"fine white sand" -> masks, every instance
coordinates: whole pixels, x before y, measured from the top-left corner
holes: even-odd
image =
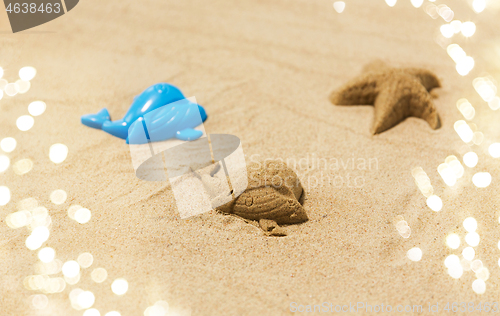
[[[497,301],[499,296],[499,185],[500,169],[497,161],[486,154],[489,143],[500,140],[499,114],[491,111],[472,88],[472,79],[486,72],[494,76],[499,74],[497,47],[498,14],[488,10],[477,16],[465,3],[450,3],[457,19],[476,21],[477,33],[467,41],[459,34],[453,38],[477,61],[472,74],[461,78],[447,52],[434,41],[444,20],[436,20],[402,0],[392,9],[381,0],[348,1],[344,13],[335,13],[330,0],[148,1],[86,0],[61,18],[23,33],[11,34],[5,11],[0,10],[0,63],[9,82],[17,80],[17,69],[31,64],[38,72],[28,93],[0,100],[0,137],[14,137],[19,145],[9,156],[11,163],[28,158],[34,162],[33,170],[19,177],[11,168],[0,175],[0,185],[8,186],[12,195],[10,203],[0,208],[0,303],[1,315],[83,315],[70,306],[69,293],[74,287],[94,292],[101,316],[114,309],[124,316],[140,315],[158,300],[165,300],[181,314],[204,315],[291,315],[290,304],[345,304],[424,305],[451,302]],[[282,158],[295,168],[307,193],[305,205],[310,221],[286,227],[288,237],[266,237],[258,227],[213,211],[183,220],[177,212],[169,182],[145,182],[135,177],[128,145],[124,141],[80,124],[80,116],[107,107],[114,119],[122,118],[134,96],[150,85],[162,81],[174,84],[205,107],[208,114],[206,133],[224,133],[239,136],[248,161]],[[327,100],[331,91],[360,73],[364,65],[378,58],[393,66],[422,66],[435,72],[443,83],[434,100],[442,120],[443,128],[433,131],[424,120],[410,118],[376,137],[369,134],[374,110],[370,106],[336,107]],[[47,246],[53,247],[60,261],[75,260],[81,252],[89,252],[95,257],[92,267],[82,270],[81,280],[58,294],[47,294],[49,305],[43,310],[30,309],[30,296],[41,292],[27,290],[23,284],[24,277],[36,274],[37,252],[26,249],[27,228],[10,229],[4,219],[25,198],[33,198],[48,209],[52,222]],[[481,157],[477,168],[469,169],[453,188],[445,186],[436,169],[450,154],[460,158],[468,150],[452,127],[456,120],[464,119],[454,104],[464,96],[476,107],[475,125],[486,135],[483,144],[470,147]],[[483,296],[473,293],[474,272],[468,271],[459,279],[450,278],[443,262],[449,254],[460,254],[465,243],[462,222],[468,215],[476,218],[481,241],[475,254],[491,272]],[[418,165],[424,169],[445,206],[439,214],[429,209],[410,172]],[[16,127],[16,118],[27,113],[27,105],[34,100],[44,100],[48,106],[29,131],[21,132]],[[67,216],[67,209],[75,203],[91,210],[92,219],[82,226]],[[49,147],[60,142],[69,147],[68,159],[57,165],[49,160]],[[472,175],[479,171],[489,171],[494,179],[488,188],[480,189],[471,184]],[[401,214],[413,231],[409,239],[400,237],[393,220]],[[110,285],[115,278],[125,278],[130,286],[124,296],[113,295]],[[110,274],[100,285],[90,279],[92,269],[103,266]],[[58,188],[69,194],[65,204],[53,205],[48,196]],[[453,232],[459,235],[463,244],[455,251],[446,246],[445,237]],[[422,261],[412,262],[406,256],[407,250],[418,246],[423,252]]]

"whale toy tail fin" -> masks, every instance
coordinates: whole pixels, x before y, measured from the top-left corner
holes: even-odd
[[[92,128],[101,129],[104,123],[108,121],[110,121],[110,116],[108,110],[104,108],[98,112],[99,113],[93,114],[83,115],[81,118],[81,123],[87,126]]]
[[[102,130],[114,136],[124,139],[126,139],[128,135],[129,124],[125,121],[122,118],[121,120],[111,121],[107,121],[102,124]]]

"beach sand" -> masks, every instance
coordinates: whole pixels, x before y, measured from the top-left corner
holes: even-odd
[[[499,295],[499,211],[500,167],[487,153],[489,143],[500,140],[499,113],[491,111],[472,88],[471,80],[485,71],[494,76],[500,75],[496,47],[499,18],[493,10],[477,15],[464,3],[450,3],[457,19],[476,21],[477,33],[467,41],[459,34],[453,37],[476,62],[473,72],[465,77],[459,76],[447,51],[434,41],[443,19],[434,20],[405,0],[391,8],[382,1],[347,1],[345,12],[338,14],[326,0],[270,1],[85,1],[61,18],[25,32],[11,34],[5,11],[0,12],[0,63],[9,82],[17,80],[17,72],[22,66],[32,65],[38,70],[28,93],[0,100],[0,137],[14,137],[19,145],[9,156],[11,163],[27,158],[33,160],[33,169],[20,177],[10,168],[0,175],[0,184],[11,189],[11,201],[0,209],[0,309],[2,315],[83,315],[71,307],[68,293],[76,287],[95,293],[95,306],[102,314],[115,310],[125,316],[140,315],[158,300],[164,300],[183,315],[291,315],[291,305],[368,303],[393,306],[438,304],[441,311],[447,302],[497,302]],[[207,111],[206,132],[232,134],[240,137],[247,162],[279,157],[296,170],[308,195],[304,205],[310,221],[285,227],[287,237],[267,237],[259,228],[240,219],[211,212],[184,220],[178,215],[169,182],[147,182],[136,178],[126,142],[80,123],[80,116],[107,107],[113,119],[122,118],[136,93],[161,80],[176,85],[189,97],[194,95]],[[331,92],[359,74],[365,65],[379,58],[392,66],[424,67],[436,73],[442,84],[434,101],[444,126],[433,131],[423,119],[410,118],[380,135],[371,136],[373,106],[334,107],[327,98]],[[4,219],[25,198],[34,198],[49,210],[52,221],[49,240],[43,245],[53,247],[60,261],[75,260],[81,252],[91,252],[95,262],[82,272],[80,281],[57,294],[47,294],[49,305],[40,311],[30,308],[30,296],[41,292],[25,289],[23,278],[36,274],[37,252],[26,249],[27,228],[10,229]],[[436,170],[449,154],[461,158],[468,149],[452,127],[462,117],[455,104],[464,96],[476,107],[475,125],[486,135],[483,144],[470,147],[479,154],[479,166],[467,170],[454,187],[446,186]],[[472,290],[475,273],[467,271],[458,279],[450,278],[443,263],[448,254],[460,254],[465,243],[462,222],[469,215],[476,219],[481,240],[475,254],[490,271],[485,294],[479,295]],[[442,211],[430,211],[410,172],[419,165],[427,172],[436,193],[444,201]],[[15,119],[27,113],[27,104],[42,99],[48,106],[29,131],[20,132]],[[69,218],[66,210],[75,203],[92,211],[91,221],[82,225]],[[57,142],[69,146],[68,158],[59,165],[49,161],[49,147]],[[473,173],[487,170],[493,177],[490,187],[479,189],[471,183]],[[124,296],[113,295],[110,285],[115,278],[126,278],[130,287]],[[400,237],[393,220],[401,214],[411,228],[411,238]],[[68,198],[61,206],[50,203],[49,194],[58,188],[67,192]],[[92,269],[105,267],[109,277],[99,285],[90,279]],[[446,246],[445,237],[456,232],[463,242],[456,251]],[[405,253],[415,246],[424,252],[420,262],[409,261]]]

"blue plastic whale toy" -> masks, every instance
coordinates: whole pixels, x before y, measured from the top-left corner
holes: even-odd
[[[133,102],[123,119],[114,121],[110,120],[109,111],[105,108],[95,114],[89,114],[81,117],[81,123],[92,128],[101,129],[110,134],[123,139],[127,139],[127,143],[136,144],[141,144],[150,141],[160,141],[176,137],[181,140],[193,140],[202,136],[203,132],[193,129],[201,124],[206,120],[207,115],[203,107],[186,99],[180,90],[176,87],[167,83],[158,83],[146,89],[139,95],[135,97]],[[145,130],[147,139],[138,136],[143,135]]]

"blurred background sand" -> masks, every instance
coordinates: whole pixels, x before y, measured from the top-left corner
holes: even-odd
[[[475,21],[477,34],[467,40],[456,34],[456,41],[477,61],[474,71],[466,77],[459,76],[449,55],[434,41],[443,19],[434,20],[405,0],[391,8],[382,1],[348,1],[344,13],[335,13],[330,0],[269,1],[175,1],[84,1],[63,17],[25,32],[11,34],[5,11],[0,12],[0,63],[9,81],[16,81],[18,69],[29,64],[39,71],[28,93],[0,100],[0,137],[14,137],[19,145],[9,156],[12,162],[29,157],[34,163],[32,171],[19,177],[10,168],[0,175],[0,185],[8,186],[13,194],[10,203],[0,208],[0,304],[3,315],[83,315],[71,307],[67,294],[76,287],[94,292],[101,316],[114,309],[124,316],[141,314],[158,300],[165,300],[172,306],[192,315],[290,315],[290,302],[306,305],[327,302],[338,304],[364,302],[394,306],[452,302],[499,300],[499,185],[500,169],[497,161],[487,155],[488,145],[500,138],[499,113],[492,112],[472,88],[472,79],[485,71],[494,76],[499,75],[498,14],[490,9],[477,16],[465,2],[449,3],[458,19]],[[134,176],[129,149],[124,141],[80,124],[80,116],[107,107],[115,120],[123,116],[135,95],[160,80],[174,84],[188,96],[195,96],[207,111],[206,132],[234,134],[241,139],[248,161],[276,158],[303,163],[295,167],[307,191],[305,206],[311,220],[305,224],[286,227],[289,236],[281,238],[265,237],[260,229],[235,218],[211,212],[182,221],[176,210],[169,184],[144,182]],[[413,66],[431,68],[443,82],[435,100],[444,127],[434,132],[425,121],[411,118],[379,136],[369,135],[373,112],[371,106],[335,107],[327,101],[330,92],[358,74],[366,64],[379,58],[395,66]],[[30,308],[31,292],[23,286],[24,277],[35,274],[38,253],[25,247],[27,228],[12,230],[3,222],[19,201],[31,197],[47,208],[52,219],[51,236],[44,245],[54,248],[60,261],[75,260],[81,252],[90,252],[94,258],[93,266],[82,271],[81,281],[58,294],[48,294],[49,304],[43,311]],[[481,241],[475,252],[491,272],[484,295],[473,293],[474,272],[466,272],[457,281],[448,275],[443,263],[447,255],[461,253],[446,246],[444,237],[453,232],[464,238],[463,220],[470,215],[477,219]],[[485,136],[484,144],[472,147],[481,159],[474,171],[467,168],[463,178],[452,188],[446,186],[435,169],[450,154],[460,158],[467,151],[452,125],[462,118],[454,103],[464,96],[476,106],[476,123]],[[431,212],[413,180],[411,169],[422,166],[445,205],[440,213]],[[16,128],[16,118],[27,113],[27,105],[34,100],[44,100],[48,106],[30,131],[22,132]],[[371,168],[314,168],[313,160],[376,161]],[[69,218],[66,210],[74,203],[92,210],[92,220],[82,226]],[[58,166],[49,160],[49,147],[60,142],[69,147],[68,158]],[[488,188],[478,190],[470,181],[476,171],[489,171],[494,179]],[[392,219],[401,214],[413,231],[407,240],[398,234]],[[113,294],[109,284],[120,276],[129,282],[129,290],[123,297]],[[107,281],[96,285],[89,276],[95,267],[104,267],[109,273]],[[69,196],[63,205],[53,205],[48,197],[56,189],[65,190]],[[420,247],[424,255],[419,263],[410,261],[405,255],[411,247]],[[328,183],[327,179],[339,176],[343,182]]]

